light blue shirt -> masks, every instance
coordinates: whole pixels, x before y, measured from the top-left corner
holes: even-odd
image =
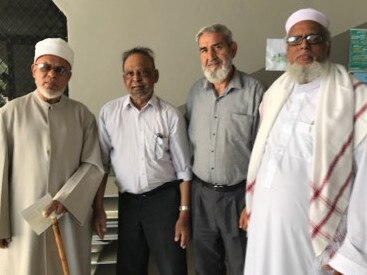
[[[189,95],[187,103],[187,117],[189,121],[189,135],[193,153],[193,171],[197,176],[203,180],[214,184],[227,185],[234,185],[246,179],[248,162],[251,152],[257,131],[259,119],[258,108],[264,92],[264,87],[260,82],[242,72],[235,70],[234,74],[223,95],[218,97],[212,85],[204,77],[194,84]]]
[[[139,110],[133,105],[128,95],[109,102],[102,107],[99,118],[99,135],[101,146],[103,163],[107,171],[112,167],[115,173],[119,192],[127,192],[137,194],[149,191],[165,183],[178,179],[191,180],[192,175],[190,167],[189,150],[185,121],[183,115],[173,106],[153,95],[145,107]]]

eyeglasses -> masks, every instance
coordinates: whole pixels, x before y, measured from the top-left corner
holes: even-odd
[[[42,72],[47,73],[52,70],[56,72],[58,75],[62,76],[66,76],[70,74],[71,72],[71,70],[63,66],[53,66],[47,63],[38,63],[33,64],[36,65],[38,69]]]
[[[126,71],[123,73],[123,77],[128,80],[132,79],[135,75],[136,76],[143,78],[150,78],[152,76],[153,72],[153,70],[141,69],[134,71]]]
[[[303,35],[289,36],[286,39],[287,44],[290,46],[300,45],[303,41],[304,39],[306,40],[308,44],[320,44],[324,42],[325,40],[324,36],[321,34],[309,34],[302,36]]]

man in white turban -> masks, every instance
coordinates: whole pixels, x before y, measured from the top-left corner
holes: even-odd
[[[56,275],[63,274],[52,229],[48,229],[38,236],[23,218],[21,212],[36,202],[47,194],[51,195],[52,201],[45,209],[46,217],[53,212],[63,214],[59,220],[65,250],[69,265],[70,275],[90,275],[91,221],[93,200],[104,173],[100,158],[100,151],[94,115],[82,104],[62,95],[70,79],[74,53],[64,40],[57,38],[50,38],[36,43],[34,62],[31,67],[37,90],[13,100],[0,109],[0,274],[33,275]]]
[[[329,30],[329,22],[325,15],[315,9],[301,9],[292,14],[286,22],[286,34],[288,69],[267,91],[261,104],[261,123],[252,153],[248,171],[246,193],[246,207],[241,216],[244,221],[248,221],[248,246],[245,264],[245,275],[318,275],[333,274],[358,275],[367,274],[367,217],[365,213],[367,206],[367,87],[347,73],[343,66],[331,63],[329,57],[331,43]]]

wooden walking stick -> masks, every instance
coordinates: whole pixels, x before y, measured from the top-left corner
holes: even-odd
[[[58,250],[59,255],[61,262],[64,275],[70,275],[69,271],[68,264],[65,252],[62,241],[61,235],[57,218],[53,215],[51,215],[52,227]]]

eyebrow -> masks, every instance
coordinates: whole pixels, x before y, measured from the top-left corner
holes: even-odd
[[[209,46],[210,47],[215,47],[219,45],[223,45],[226,44],[222,41],[219,42]],[[199,47],[199,50],[206,49],[209,47],[205,46],[203,47]]]

